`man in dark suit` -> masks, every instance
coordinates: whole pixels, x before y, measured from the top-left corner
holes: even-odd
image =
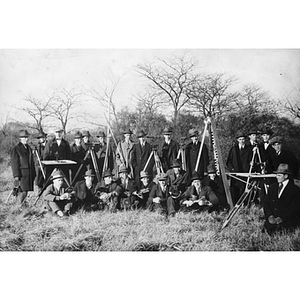
[[[151,209],[151,203],[149,202],[149,198],[150,192],[155,184],[151,179],[150,175],[145,171],[141,171],[140,176],[140,183],[138,187],[137,198],[138,202],[139,200],[138,208],[147,208]]]
[[[197,170],[195,169],[200,149],[201,143],[199,140],[199,134],[197,130],[196,129],[192,129],[190,130],[189,131],[189,137],[191,138],[191,142],[186,145],[186,149],[185,150],[188,176],[189,180],[192,176],[192,174],[195,170],[202,178],[206,173],[207,175],[207,167],[209,163],[208,149],[204,142],[203,147],[201,155],[199,164]]]
[[[35,166],[36,174],[35,183],[37,187],[38,191],[37,190],[38,194],[39,194],[44,184],[45,180],[43,176],[42,170],[41,167],[43,167],[43,171],[45,167],[41,166],[38,159],[36,155],[34,155],[35,162]],[[39,133],[37,136],[38,140],[39,138],[38,145],[36,148],[37,153],[41,161],[43,159],[43,157],[45,146],[47,142],[46,137],[47,139],[47,134],[43,133]]]
[[[169,187],[167,183],[168,176],[164,173],[162,173],[157,175],[157,177],[158,183],[154,186],[150,192],[149,198],[149,202],[153,206],[154,210],[159,212],[163,214],[168,217],[173,217],[175,214],[175,202],[173,198],[170,196],[169,190],[170,191]]]
[[[269,188],[268,193],[264,199],[263,204],[264,213],[265,217],[264,229],[270,234],[271,234],[277,231],[293,229],[300,226],[300,189],[295,185],[290,172],[288,164],[280,164],[277,169],[278,170],[273,172],[277,174],[276,175],[277,183],[271,184]]]
[[[81,139],[82,141],[82,136],[81,132],[77,131],[75,134],[74,138],[74,142],[71,146],[72,159],[77,163],[76,165],[72,166],[72,171],[73,177],[74,177],[82,163],[85,156],[85,151],[83,147],[82,146]],[[81,168],[81,170],[79,174],[77,175],[75,183],[76,182],[80,180],[81,180],[82,176],[83,176],[85,171],[84,168]]]
[[[117,165],[119,168],[123,165],[124,165],[129,168],[130,168],[130,172],[133,177],[133,172],[131,164],[131,156],[134,145],[133,141],[131,139],[132,132],[130,129],[126,129],[128,130],[123,131],[124,138],[125,139],[118,143],[116,153],[116,161]]]
[[[179,144],[171,138],[173,133],[171,127],[166,127],[163,131],[164,140],[159,143],[158,148],[158,154],[160,158],[164,172],[166,172],[171,168],[171,164],[177,157],[177,156],[179,149]]]
[[[63,137],[63,129],[59,128],[58,127],[55,131],[55,137],[52,141],[48,141],[45,147],[44,152],[43,159],[46,160],[68,160],[72,159],[70,146],[68,142]],[[66,176],[68,176],[69,168],[70,167],[64,166],[60,166],[60,168]],[[47,177],[51,174],[55,167],[53,166],[48,166],[46,169]]]
[[[237,143],[230,150],[228,156],[227,162],[227,166],[230,172],[237,173],[249,173],[250,167],[250,163],[252,158],[253,152],[251,146],[245,144],[245,134],[241,132],[238,132],[236,137]],[[231,178],[231,186],[233,193],[233,198],[234,204],[236,203],[244,191],[245,187],[244,183],[238,180]]]
[[[284,146],[284,141],[282,137],[280,136],[275,136],[270,140],[270,144],[274,147],[275,153],[272,158],[273,168],[273,170],[276,170],[281,163],[285,163],[289,165],[290,170],[294,178],[298,177],[299,169],[299,164],[298,160],[293,152],[285,149]]]
[[[131,161],[132,166],[134,169],[134,177],[137,184],[139,183],[139,178],[140,172],[144,170],[144,166],[145,167],[149,157],[151,155],[152,149],[151,145],[146,141],[146,136],[145,131],[141,130],[137,133],[137,138],[140,139],[138,143],[134,144],[132,152]],[[146,170],[152,177],[153,172],[154,158],[151,158]]]
[[[20,130],[19,133],[20,142],[16,146],[12,148],[11,157],[11,166],[14,179],[14,186],[19,188],[18,199],[21,205],[25,204],[25,200],[29,191],[34,191],[34,180],[36,175],[33,154],[32,150],[27,143],[28,141],[29,134],[27,130]]]

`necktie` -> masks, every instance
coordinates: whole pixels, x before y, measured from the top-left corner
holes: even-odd
[[[281,191],[283,187],[283,184],[281,183],[279,183],[278,190],[278,196],[279,196]]]

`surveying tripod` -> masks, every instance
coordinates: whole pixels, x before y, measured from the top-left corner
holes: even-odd
[[[181,137],[180,145],[177,157],[177,159],[181,159],[182,164],[182,168],[185,172],[187,169],[186,160],[185,145],[185,141],[186,137]]]
[[[94,145],[90,145],[88,149],[83,160],[74,177],[71,183],[71,186],[73,186],[80,172],[85,164],[84,165],[90,154],[92,161],[92,162],[96,175],[98,182],[102,181],[101,180],[100,174],[98,166],[94,149],[95,146]]]
[[[165,173],[164,172],[164,171],[159,157],[157,151],[158,148],[157,145],[153,145],[155,146],[152,146],[152,150],[147,161],[143,170],[144,171],[146,171],[152,157],[154,157],[155,167],[156,165],[157,174]]]
[[[252,182],[250,182],[250,178],[255,178],[255,175],[251,175],[253,168],[255,164],[255,157],[257,156],[259,161],[259,165],[261,169],[261,175],[263,176],[256,177],[257,179],[266,177],[268,177],[264,175],[265,171],[265,164],[261,162],[261,157],[257,146],[256,145],[253,149],[252,159],[251,159],[249,171],[247,175],[247,179],[244,192],[243,193],[235,205],[230,212],[222,226],[221,231],[227,226],[242,206],[244,203],[248,208],[252,202],[253,202],[257,195],[258,190],[260,189],[259,184],[259,180],[255,180]],[[234,176],[232,177],[236,179],[240,179]],[[266,185],[264,184],[266,191]]]

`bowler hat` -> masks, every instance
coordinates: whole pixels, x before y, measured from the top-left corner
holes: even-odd
[[[115,175],[111,172],[112,171],[108,169],[107,171],[106,169],[103,175],[103,178],[108,177],[112,177]]]
[[[211,165],[208,165],[207,169],[207,173],[210,174],[212,174],[216,173],[215,167]]]
[[[198,130],[194,129],[190,129],[189,132],[189,136],[190,138],[194,136],[197,136],[199,134]]]
[[[90,137],[91,136],[88,130],[84,130],[82,133],[83,138],[85,136]]]
[[[262,134],[265,134],[272,135],[273,133],[272,129],[269,127],[263,127],[261,131]]]
[[[164,134],[162,135],[166,135],[174,133],[173,132],[171,127],[167,126],[168,127],[165,127],[162,133]]]
[[[147,177],[150,177],[149,173],[146,171],[141,171],[140,174],[140,179]]]
[[[89,176],[94,177],[95,177],[95,173],[94,173],[93,169],[88,169],[85,173],[83,177]]]
[[[130,169],[128,168],[124,165],[122,165],[119,170],[119,173],[129,173]]]
[[[279,174],[290,174],[290,175],[292,174],[289,169],[289,165],[284,163],[281,164],[280,163],[276,171],[275,171],[272,173]]]
[[[182,165],[181,161],[179,159],[175,159],[175,161],[174,159],[170,167],[172,168],[181,167]]]
[[[237,139],[241,137],[246,137],[246,136],[242,131],[238,131],[236,135],[236,137]]]
[[[57,171],[54,171],[51,177],[52,181],[53,180],[61,178],[64,178],[64,174],[59,170],[55,170]]]
[[[128,134],[132,134],[132,131],[128,128],[129,129],[125,129],[123,132],[123,135]]]
[[[283,138],[280,136],[274,136],[274,137],[270,139],[270,144],[272,145],[276,143],[282,143],[283,142]]]
[[[76,139],[77,138],[82,138],[82,135],[80,131],[77,131],[75,134],[74,138]]]
[[[105,131],[100,131],[97,135],[97,137],[104,137],[105,139],[106,136],[104,132]]]
[[[138,131],[137,136],[137,138],[144,137],[146,136],[146,134],[143,130],[139,130],[141,131]]]
[[[156,178],[160,181],[164,181],[167,180],[168,176],[166,173],[159,173],[161,174],[157,174]]]
[[[30,135],[27,130],[20,130],[19,132],[19,136],[20,138],[23,137],[28,137]]]

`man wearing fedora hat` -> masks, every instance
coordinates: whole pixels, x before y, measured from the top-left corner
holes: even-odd
[[[159,142],[158,147],[158,154],[160,158],[162,165],[164,171],[167,172],[170,168],[170,166],[175,158],[176,160],[179,149],[179,145],[176,141],[172,139],[172,136],[173,132],[171,127],[168,126],[163,130],[162,135],[163,133],[164,140]]]
[[[120,168],[124,163],[127,168],[130,168],[130,173],[133,173],[133,171],[131,163],[131,156],[134,145],[133,141],[131,139],[132,131],[129,129],[125,129],[127,130],[123,131],[124,138],[125,139],[118,143],[116,153],[116,162],[118,167]],[[125,160],[124,162],[122,161]]]
[[[189,132],[189,136],[191,140],[191,142],[186,145],[186,147],[185,151],[187,168],[188,178],[191,178],[193,172],[196,171],[202,176],[207,173],[207,167],[209,163],[208,149],[205,143],[203,145],[199,163],[197,170],[195,170],[199,153],[200,149],[201,143],[199,140],[199,134],[198,130],[194,129],[190,129]]]
[[[37,190],[38,194],[39,194],[44,184],[45,180],[42,173],[41,166],[37,157],[33,157],[35,158],[35,168],[36,174],[35,183],[37,187],[38,191]],[[47,143],[47,134],[42,132],[39,132],[37,136],[38,141],[38,145],[36,149],[37,151],[37,153],[41,161],[43,159],[43,155],[46,143]]]
[[[75,161],[76,161],[77,164],[72,166],[72,173],[75,174],[76,174],[83,160],[85,155],[85,151],[83,147],[82,146],[82,135],[80,131],[76,131],[74,137],[74,142],[71,146],[72,159]],[[79,174],[76,179],[78,179],[75,181],[81,180],[78,178],[81,178],[83,176],[84,172],[83,168],[82,168],[80,173]]]
[[[277,231],[284,230],[293,229],[300,226],[300,189],[294,183],[290,169],[288,164],[281,163],[278,167],[276,171],[273,171],[276,175],[277,182],[269,186],[268,192],[263,201],[263,207],[265,218],[264,229],[270,234],[271,234]]]
[[[81,143],[84,150],[87,151],[88,151],[88,150],[92,144],[90,140],[91,136],[90,132],[87,130],[83,130],[82,133],[82,143]]]
[[[137,196],[138,196],[137,200],[139,201],[138,208],[149,208],[151,207],[151,203],[149,202],[149,198],[150,192],[155,185],[156,185],[151,179],[151,177],[148,172],[144,171],[141,171],[140,174],[140,183],[138,187],[138,191]]]
[[[146,141],[146,136],[145,131],[142,130],[138,131],[136,136],[139,140],[139,142],[135,144],[134,145],[132,150],[131,163],[134,170],[134,177],[137,184],[139,183],[139,175],[141,171],[143,171],[144,168],[152,151],[151,145]],[[146,172],[147,171],[151,176],[152,174],[154,163],[154,159],[151,159],[150,163],[148,164]]]
[[[286,149],[285,146],[284,139],[280,136],[275,136],[271,138],[270,143],[274,149],[275,150],[275,154],[273,154],[272,158],[273,170],[276,170],[281,163],[285,163],[289,165],[290,170],[294,178],[298,177],[299,169],[299,164],[298,160],[295,155],[292,151]]]
[[[137,195],[136,197],[138,187],[134,179],[129,178],[129,175],[130,169],[123,165],[124,166],[121,166],[119,170],[120,180],[120,185],[122,188],[122,192],[120,196],[120,205],[121,209],[128,210],[135,204],[136,207],[138,203]]]
[[[11,166],[14,179],[14,186],[16,187],[18,186],[20,191],[18,194],[18,200],[22,205],[27,197],[28,191],[34,191],[34,180],[36,175],[33,154],[32,150],[28,144],[28,140],[29,134],[27,130],[20,130],[19,133],[20,142],[16,146],[12,148],[11,155]]]
[[[48,186],[44,192],[43,195],[44,200],[46,201],[49,208],[56,214],[60,217],[67,216],[71,214],[71,210],[75,201],[74,192],[68,192],[67,187],[64,181],[64,176],[62,172],[58,169],[52,173],[51,179],[53,183]]]
[[[167,216],[172,217],[174,216],[176,212],[175,207],[175,201],[171,195],[170,194],[170,189],[167,182],[168,178],[168,177],[165,173],[161,173],[157,175],[157,177],[158,183],[151,189],[148,201],[150,206],[153,207],[153,210],[157,211]]]
[[[249,173],[250,164],[252,157],[252,150],[251,146],[245,143],[246,136],[242,131],[238,131],[236,135],[236,143],[229,151],[228,157],[226,162],[229,172],[240,173]],[[233,194],[233,200],[234,204],[236,203],[244,191],[245,187],[244,183],[238,180],[231,178],[231,187]]]
[[[92,181],[94,181],[95,175],[94,171],[92,169],[88,169],[83,176],[84,180],[79,181],[75,184],[74,188],[76,200],[75,205],[77,210],[77,208],[79,208],[83,207],[84,210],[94,210],[98,208],[97,203],[98,203],[98,199],[95,194],[96,194],[96,184]]]
[[[219,200],[215,194],[209,186],[203,186],[203,178],[205,177],[200,177],[197,172],[194,171],[190,180],[191,184],[184,193],[181,198],[180,204],[182,205],[183,211],[200,210],[207,210],[211,211],[217,208],[219,204]]]
[[[97,134],[98,142],[100,142],[96,144],[94,149],[95,151],[100,176],[102,176],[105,160],[106,154],[107,156],[107,163],[105,169],[105,170],[109,169],[111,172],[114,168],[113,153],[111,146],[112,145],[107,145],[106,140],[105,142],[106,134],[103,132],[105,131],[101,131]]]
[[[109,170],[105,170],[103,174],[103,179],[101,180],[102,181],[97,183],[96,187],[97,195],[99,191],[99,200],[98,205],[102,206],[102,205],[106,208],[111,212],[116,212],[116,210],[120,208],[120,197],[122,193],[122,188],[113,178],[114,174]]]

